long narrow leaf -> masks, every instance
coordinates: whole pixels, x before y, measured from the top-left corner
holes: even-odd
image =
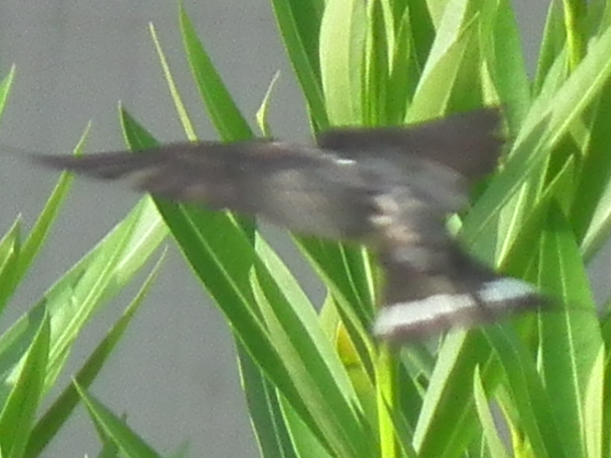
[[[70,190],[73,178],[70,174],[62,174],[48,199],[44,207],[23,245],[19,259],[18,268],[15,273],[17,281],[21,281],[34,261],[37,255],[41,250],[57,216],[62,207],[61,204]],[[78,155],[82,154],[85,143],[89,133],[90,125],[88,125],[82,135],[74,149],[73,154]]]
[[[361,450],[365,447],[360,440],[362,433],[357,431],[361,428],[351,407],[345,406],[335,412],[315,393],[321,389],[307,377],[298,377],[304,375],[302,366],[310,361],[297,360],[292,362],[283,358],[282,350],[289,351],[290,347],[285,348],[277,342],[283,335],[274,335],[267,330],[268,323],[264,323],[251,284],[251,269],[258,258],[248,235],[230,214],[206,211],[195,207],[158,201],[157,205],[183,252],[201,281],[232,325],[236,335],[242,342],[245,348],[298,412],[304,420],[327,446],[349,456],[353,455],[352,449]],[[128,139],[133,135],[135,139],[146,137],[145,131],[124,111],[122,120]],[[323,404],[308,404],[305,399],[312,394]],[[342,423],[338,418],[345,418],[347,414],[350,421]],[[342,395],[332,401],[342,403]],[[338,430],[346,430],[339,435],[334,434]],[[321,406],[325,414],[320,411]]]
[[[540,362],[546,388],[551,396],[564,401],[552,404],[552,408],[559,421],[558,426],[567,456],[575,457],[584,456],[585,452],[584,433],[584,407],[588,381],[603,342],[586,272],[572,231],[563,215],[556,205],[550,208],[547,230],[543,233],[540,281],[556,294],[564,303],[569,304],[567,310],[554,310],[541,315],[540,337],[541,341]],[[577,310],[569,310],[572,303]]]
[[[307,102],[313,126],[316,131],[323,130],[329,126],[329,120],[324,107],[324,99],[320,74],[319,51],[319,30],[325,2],[321,0],[271,0],[280,32],[289,57]]]
[[[509,455],[503,442],[500,436],[499,428],[495,422],[492,414],[490,410],[490,401],[486,395],[480,370],[477,367],[474,376],[474,397],[479,418],[483,428],[483,432],[492,458],[509,458]]]
[[[122,316],[114,325],[81,367],[74,379],[79,386],[86,389],[91,385],[116,347],[141,305],[156,277],[163,259],[163,255],[152,270],[141,287],[136,296],[125,310]],[[23,458],[36,458],[60,430],[72,414],[80,399],[74,384],[70,384],[59,396],[36,423],[28,442]]]
[[[167,234],[167,230],[160,220],[158,213],[149,199],[145,198],[132,211],[125,220],[120,223],[106,236],[104,240],[70,270],[46,293],[45,298],[12,325],[0,338],[0,356],[5,360],[0,367],[16,364],[22,356],[24,345],[31,343],[42,310],[47,310],[52,326],[49,365],[45,384],[46,390],[53,384],[64,364],[76,337],[85,325],[102,304],[120,291],[131,279],[164,239]]]
[[[3,115],[12,86],[14,80],[16,69],[14,64],[10,70],[8,75],[4,77],[0,83],[0,117]]]
[[[185,49],[193,75],[203,101],[207,107],[210,118],[223,140],[241,140],[250,138],[254,135],[244,118],[239,111],[201,42],[198,38],[192,23],[187,14],[181,2],[179,8],[179,16]]]
[[[45,370],[49,355],[50,331],[49,317],[45,315],[25,359],[10,393],[0,412],[0,449],[4,457],[13,458],[21,458],[24,451],[33,426],[37,410],[44,391],[44,385],[47,374]]]
[[[332,125],[351,125],[360,124],[364,121],[363,100],[363,69],[367,16],[364,2],[357,0],[328,0],[322,20],[320,36],[320,56],[322,79],[326,108],[330,121]]]
[[[75,386],[86,406],[92,419],[97,425],[98,428],[102,429],[121,450],[128,458],[162,458],[159,454],[139,436],[129,428],[127,424],[112,412],[93,396],[86,393],[84,389],[74,382]]]

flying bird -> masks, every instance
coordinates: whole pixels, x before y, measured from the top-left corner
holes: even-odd
[[[37,155],[36,159],[47,166],[107,180],[124,179],[140,190],[178,202],[198,202],[211,209],[230,210],[261,217],[295,232],[336,240],[349,240],[364,243],[376,251],[385,273],[383,300],[373,327],[374,334],[383,339],[399,343],[441,332],[456,326],[468,327],[483,322],[495,320],[513,311],[536,308],[546,301],[529,283],[501,275],[467,254],[446,230],[446,216],[461,210],[467,204],[470,185],[494,171],[504,142],[498,133],[501,115],[497,108],[485,108],[405,127],[359,128],[335,128],[318,135],[316,146],[300,145],[276,140],[260,139],[231,143],[211,142],[177,143],[150,149],[141,155],[125,151],[81,156]]]

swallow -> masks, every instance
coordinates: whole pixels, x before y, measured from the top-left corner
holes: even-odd
[[[34,158],[46,166],[106,180],[124,180],[138,190],[173,201],[199,203],[212,210],[228,210],[263,218],[296,233],[336,240],[363,243],[376,252],[385,275],[382,302],[373,326],[373,334],[395,344],[422,338],[459,326],[466,327],[496,320],[516,311],[534,309],[547,301],[531,284],[518,279],[501,275],[468,254],[449,234],[446,225],[448,215],[461,211],[469,202],[469,191],[473,184],[492,173],[497,166],[504,142],[500,134],[501,114],[498,108],[483,108],[407,126],[373,128],[345,127],[328,130],[318,135],[314,145],[300,145],[272,139],[258,139],[229,143],[207,141],[164,145],[136,154],[126,151],[91,154],[82,156],[38,155]]]

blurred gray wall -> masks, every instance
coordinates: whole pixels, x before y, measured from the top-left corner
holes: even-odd
[[[148,24],[153,21],[200,138],[215,138],[191,79],[180,39],[176,1],[148,0],[3,0],[0,4],[0,76],[5,76],[11,64],[17,64],[16,82],[0,130],[0,142],[39,152],[70,152],[90,119],[94,123],[86,149],[91,152],[124,148],[117,117],[117,104],[119,100],[163,142],[185,139],[166,86],[150,36]],[[91,390],[117,413],[126,413],[131,426],[159,450],[169,454],[188,444],[188,456],[251,457],[258,454],[240,388],[233,347],[224,321],[202,292],[172,241],[168,242],[170,252],[156,285],[119,348]],[[268,0],[184,0],[184,4],[221,73],[246,117],[252,119],[276,70],[282,75],[274,90],[271,119],[276,136],[294,139],[308,139],[308,128],[302,101],[280,42]],[[72,265],[129,210],[139,197],[126,190],[78,180],[50,240],[0,329],[25,310],[65,270]],[[3,157],[0,166],[0,234],[5,232],[19,213],[29,228],[56,180],[56,175],[8,157]],[[48,457],[81,457],[98,453],[98,440],[82,407],[62,435],[44,454]],[[516,3],[518,16],[523,28],[529,62],[534,62],[549,0],[522,0]],[[70,362],[70,371],[76,369],[120,312],[130,295],[126,295],[100,314],[86,332]]]

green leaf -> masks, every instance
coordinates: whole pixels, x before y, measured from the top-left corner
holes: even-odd
[[[583,239],[582,246],[583,257],[587,260],[591,260],[594,256],[604,245],[608,238],[608,236],[611,232],[611,181],[605,184],[605,188],[602,193],[594,211],[591,220],[588,230]]]
[[[330,458],[334,456],[330,454],[321,445],[312,432],[287,402],[280,398],[280,402],[284,419],[289,430],[297,453],[300,458]]]
[[[246,398],[249,412],[261,457],[266,458],[297,458],[293,442],[284,419],[280,404],[282,398],[278,396],[278,393],[273,384],[268,380],[239,340],[236,342],[238,353],[238,358],[243,390]]]
[[[12,86],[14,79],[16,69],[15,65],[12,65],[8,75],[4,77],[0,83],[0,117],[3,115]]]
[[[0,338],[0,368],[5,370],[15,365],[23,355],[23,348],[31,342],[41,315],[41,311],[46,309],[52,325],[49,362],[45,384],[45,392],[54,383],[66,360],[77,336],[93,315],[104,303],[116,294],[129,282],[167,235],[167,231],[149,198],[144,198],[121,223],[116,226],[98,245],[72,268],[45,294],[45,298],[14,323]]]
[[[593,0],[588,3],[587,16],[588,14],[587,23],[587,29],[592,36],[598,35],[608,28],[611,24],[611,5],[608,0]]]
[[[379,282],[372,259],[366,249],[349,244],[340,244],[313,238],[300,237],[294,239],[297,245],[311,263],[314,269],[329,289],[337,306],[342,319],[342,324],[346,329],[359,354],[368,370],[372,371],[372,355],[374,351],[370,336],[370,329],[376,302],[376,287]]]
[[[607,128],[611,119],[611,111],[608,107],[611,102],[611,84],[608,83],[601,93],[600,98],[593,110],[591,124],[588,130],[589,138],[583,152],[582,163],[574,196],[570,216],[570,220],[585,256],[587,260],[601,248],[602,244],[607,240],[611,231],[608,220],[599,219],[601,214],[608,213],[608,200],[605,196],[611,177],[611,162],[605,150],[611,137]]]
[[[388,7],[385,8],[386,2],[375,1],[368,4],[367,9],[368,23],[365,47],[363,102],[363,120],[366,125],[387,125],[389,121],[389,105],[386,101],[393,97],[388,95],[390,71],[390,62],[393,52],[395,40],[393,23],[388,19]]]
[[[562,446],[558,428],[557,419],[552,412],[552,407],[557,401],[552,393],[546,390],[538,374],[532,357],[522,342],[518,340],[515,334],[499,327],[491,327],[487,330],[486,335],[502,367],[505,382],[511,396],[511,401],[519,423],[513,427],[518,427],[532,449],[532,456],[539,458],[555,458],[570,457]],[[518,445],[514,443],[514,448]]]
[[[38,407],[44,391],[44,384],[46,376],[47,361],[49,356],[50,328],[49,317],[45,314],[40,327],[37,332],[27,353],[18,375],[8,397],[4,403],[0,415],[0,449],[6,458],[21,458],[32,429]]]
[[[494,373],[488,373],[489,360],[491,355],[489,347],[479,331],[468,332],[458,331],[448,335],[437,357],[435,368],[427,388],[414,434],[414,445],[419,456],[452,457],[460,456],[466,446],[472,439],[477,426],[471,386],[464,381],[471,378],[476,366],[484,367],[485,378],[491,377]],[[443,436],[443,441],[438,439]]]
[[[472,75],[467,79],[470,86],[468,98],[479,98],[480,92],[477,87],[477,79],[473,79],[472,72],[478,70],[480,65],[477,53],[477,43],[474,38],[477,31],[477,19],[473,17],[468,0],[452,0],[451,5],[444,14],[424,68],[413,99],[406,116],[405,122],[411,123],[425,120],[436,117],[446,112],[450,106],[452,97],[460,94],[461,86],[464,82],[466,74]]]
[[[244,119],[214,66],[209,56],[198,37],[192,23],[187,14],[181,1],[179,7],[179,13],[180,25],[185,49],[194,79],[198,88],[200,95],[208,110],[209,116],[223,140],[242,140],[251,138],[253,134],[245,119]]]
[[[313,308],[293,278],[262,239],[257,238],[256,250],[260,257],[256,259],[256,277],[253,289],[258,305],[270,334],[288,371],[292,376],[292,382],[301,393],[302,401],[315,410],[326,413],[315,417],[316,421],[321,424],[321,429],[336,442],[341,441],[335,448],[340,447],[346,448],[348,441],[356,456],[371,452],[372,445],[362,441],[356,436],[363,433],[363,428],[360,408],[353,409],[358,401],[343,366],[330,346],[318,324],[318,320]],[[259,258],[265,265],[265,269],[259,262]],[[294,405],[294,399],[287,399]]]
[[[586,452],[586,456],[591,457],[598,457],[607,456],[608,449],[603,442],[605,438],[604,415],[604,410],[605,372],[604,364],[605,358],[605,346],[601,346],[590,374],[585,395],[585,401],[583,406],[584,416],[584,420],[583,424],[584,430]]]
[[[566,39],[561,7],[557,2],[550,2],[543,34],[543,39],[540,48],[536,74],[533,85],[533,94],[539,94],[546,78],[552,66],[561,58],[566,67],[566,54],[562,53]]]
[[[314,130],[319,131],[328,128],[329,121],[325,108],[320,72],[319,37],[321,20],[325,4],[324,0],[271,0],[279,30],[290,60],[305,97]]]
[[[261,104],[256,114],[257,121],[260,129],[265,137],[271,137],[272,135],[271,127],[268,122],[269,105],[271,101],[272,92],[275,84],[279,78],[280,74],[278,71],[274,76],[269,85],[265,95]]]
[[[127,457],[132,458],[160,458],[161,456],[139,436],[129,428],[125,422],[113,413],[92,395],[86,393],[84,389],[74,382],[76,388],[87,408],[91,418],[96,424],[98,428],[102,429]]]
[[[305,319],[309,315],[309,322],[316,323],[309,301],[296,297],[296,289],[282,285],[288,278],[270,274],[265,263],[270,261],[271,257],[261,258],[255,250],[250,236],[231,214],[207,211],[191,206],[158,201],[158,207],[184,254],[201,281],[231,324],[235,334],[259,366],[293,406],[302,418],[326,446],[346,456],[359,456],[371,446],[363,442],[362,424],[355,409],[343,396],[351,396],[349,392],[344,393],[336,387],[337,376],[326,372],[332,370],[329,360],[318,354],[322,349],[311,350],[311,345],[325,345],[322,339],[308,342],[299,338],[313,338],[304,331],[309,325]],[[126,132],[134,132],[136,139],[145,136],[143,128],[124,112],[123,120]],[[335,392],[326,399],[321,391],[322,387],[311,378],[310,371],[320,377],[326,374],[329,385],[324,388],[326,392]],[[259,284],[252,282],[252,268],[256,264]],[[289,330],[292,339],[299,343],[298,349],[288,340]],[[295,350],[307,353],[307,359],[295,354]],[[278,288],[282,294],[290,294],[291,301],[278,294]],[[286,305],[301,304],[299,311]],[[281,272],[277,265],[274,272]],[[262,285],[263,291],[255,290]],[[304,330],[299,329],[297,325],[304,326]],[[298,311],[302,316],[293,315]],[[313,334],[315,328],[309,327]]]
[[[39,252],[43,247],[48,234],[61,208],[61,204],[70,189],[73,177],[69,174],[62,174],[43,209],[33,226],[25,242],[21,245],[19,220],[17,220],[0,244],[0,313],[7,302],[12,296],[18,286],[22,281]],[[90,127],[88,127],[75,148],[74,153],[80,154]]]
[[[62,207],[62,204],[70,189],[73,179],[72,174],[64,173],[60,177],[55,187],[51,193],[43,209],[30,232],[21,249],[18,266],[15,273],[16,282],[20,282],[24,277],[33,263],[41,249],[45,246],[45,242],[50,231]],[[78,155],[82,154],[85,143],[89,133],[90,124],[88,124],[72,153]]]
[[[571,222],[579,242],[583,240],[584,235],[590,230],[591,219],[599,203],[611,176],[611,161],[603,152],[611,137],[605,128],[611,120],[611,114],[608,108],[611,101],[611,84],[608,84],[602,92],[599,100],[592,111],[592,119],[586,132],[585,146],[581,147],[581,167],[579,171],[578,184],[574,193],[570,217]]]
[[[550,205],[556,205],[555,200],[562,190],[570,188],[570,181],[574,175],[574,160],[569,160],[555,178],[548,186],[545,192],[534,206],[528,218],[521,224],[520,233],[501,261],[502,271],[511,275],[520,276],[536,284],[540,280],[534,269],[529,270],[538,253],[532,248],[539,246],[541,234],[547,223]]]
[[[583,58],[586,51],[588,37],[586,30],[586,13],[588,6],[585,2],[573,0],[564,0],[563,5],[564,20],[566,31],[567,49],[569,56],[569,66],[571,70],[575,68]]]
[[[355,403],[355,393],[342,364],[337,354],[330,345],[319,324],[319,319],[313,306],[294,277],[284,264],[263,238],[259,236],[256,240],[255,248],[258,255],[256,269],[256,284],[262,287],[267,299],[275,310],[271,311],[279,320],[287,323],[285,328],[291,331],[291,340],[297,351],[302,353],[302,360],[309,362],[310,374],[325,386],[325,390],[331,390],[333,386],[338,384],[336,396],[346,397],[347,402]],[[261,314],[266,317],[266,310],[260,305]]]
[[[12,293],[15,289],[18,282],[16,277],[21,247],[20,239],[21,225],[21,221],[19,217],[0,241],[0,316],[5,308],[8,300]]]
[[[510,200],[515,198],[523,187],[530,186],[529,198],[522,200],[514,212],[515,224],[509,227],[501,226],[498,232],[498,237],[506,246],[515,236],[519,230],[520,225],[531,208],[538,193],[531,187],[537,183],[541,173],[541,166],[552,151],[569,132],[572,125],[600,92],[606,84],[611,71],[611,27],[598,41],[591,46],[588,54],[562,87],[551,97],[535,101],[528,117],[523,122],[507,166],[494,178],[486,191],[478,200],[465,219],[462,229],[466,243],[471,246],[486,259],[492,260],[496,246],[495,228],[505,206]]]
[[[410,20],[410,9],[406,8],[400,22],[396,35],[395,45],[390,60],[390,73],[388,76],[386,100],[388,105],[388,125],[401,125],[405,117],[406,111],[415,91],[424,63],[420,66],[416,59],[419,57],[414,54],[418,51],[414,46],[412,33],[416,32],[412,27]]]
[[[158,38],[154,26],[150,22],[149,27],[150,31],[168,86],[178,114],[188,139],[191,141],[195,141],[197,137],[192,124],[189,118],[186,108],[183,103],[167,62],[166,58]],[[181,9],[182,7],[182,3],[180,3]]]
[[[436,31],[433,22],[433,18],[432,9],[430,9],[427,0],[412,0],[404,2],[405,6],[405,11],[409,16],[409,22],[410,48],[413,49],[414,64],[417,68],[417,74],[421,74],[427,60],[435,38]],[[395,14],[397,18],[401,16],[397,10]],[[398,6],[401,2],[395,2]]]
[[[540,334],[540,360],[541,370],[546,389],[553,398],[563,400],[552,404],[552,410],[559,420],[557,425],[566,455],[572,457],[585,456],[584,430],[584,407],[588,381],[603,342],[587,275],[572,231],[560,209],[553,204],[549,209],[548,224],[542,236],[540,270],[540,282],[557,295],[564,304],[568,304],[565,310],[555,309],[541,315]]]
[[[509,454],[499,434],[499,430],[490,410],[490,402],[487,396],[479,367],[477,367],[474,374],[474,397],[478,415],[488,447],[490,452],[490,456],[494,458],[509,458]]]
[[[508,122],[510,136],[515,135],[522,120],[530,107],[530,84],[522,51],[522,45],[516,19],[512,9],[512,4],[507,0],[494,0],[485,2],[482,10],[481,29],[482,53],[496,90]]]
[[[143,302],[155,280],[163,259],[163,255],[148,276],[135,297],[125,310],[122,316],[109,331],[104,338],[87,359],[78,372],[74,379],[79,386],[86,389],[91,385],[116,347],[130,323]],[[37,457],[59,431],[72,414],[80,399],[74,384],[70,384],[59,396],[36,423],[28,442],[23,458],[32,458]]]
[[[365,45],[367,18],[365,4],[359,0],[328,0],[322,20],[320,34],[320,56],[322,79],[326,109],[331,125],[355,125],[362,124],[364,120],[363,101],[363,66],[365,55]]]

